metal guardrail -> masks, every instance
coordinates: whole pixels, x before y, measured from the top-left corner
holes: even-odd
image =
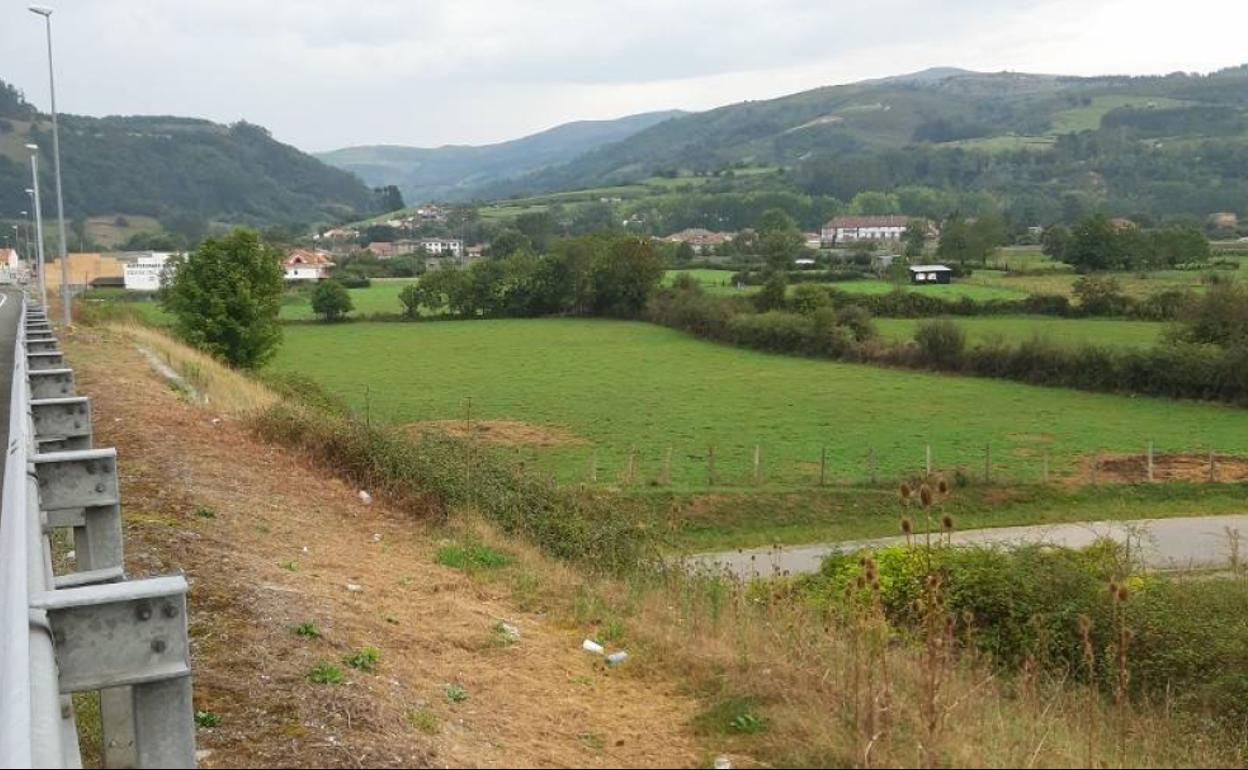
[[[89,399],[75,395],[72,369],[67,369],[44,311],[23,302],[14,355],[9,434],[0,517],[0,767],[82,767],[72,693],[99,691],[104,767],[195,767],[195,752],[186,605],[187,583],[182,575],[132,580],[125,578],[116,450],[92,448]],[[54,575],[51,534],[59,528],[73,531],[73,570]]]

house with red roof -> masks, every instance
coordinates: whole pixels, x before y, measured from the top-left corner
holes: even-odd
[[[290,251],[282,264],[285,279],[289,281],[319,281],[328,278],[334,265],[328,252],[318,249],[309,249],[297,248]]]

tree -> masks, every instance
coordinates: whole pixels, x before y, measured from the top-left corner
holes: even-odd
[[[494,237],[489,246],[489,253],[491,257],[500,258],[506,257],[521,250],[528,250],[533,248],[533,244],[527,236],[518,230],[509,228],[504,230]]]
[[[537,211],[523,214],[515,218],[514,227],[526,237],[532,249],[538,253],[545,253],[554,234],[556,222],[554,217],[549,211]]]
[[[865,215],[876,215],[897,214],[901,211],[898,197],[893,194],[868,190],[856,194],[852,199],[849,206],[851,213]]]
[[[616,240],[606,252],[597,254],[592,269],[594,295],[593,300],[594,309],[597,314],[620,317],[635,317],[642,311],[658,285],[663,273],[662,263],[652,243],[647,239],[629,237]]]
[[[280,308],[283,276],[280,254],[261,241],[255,230],[237,229],[225,237],[205,240],[190,256],[175,258],[169,268],[171,274],[162,298],[163,307],[175,316],[175,332],[189,343],[237,367],[256,368],[271,358],[280,342],[281,332],[277,319]]]
[[[372,189],[376,200],[376,209],[381,212],[391,212],[400,210],[405,208],[405,203],[401,192],[397,186],[393,185],[388,185]]]
[[[674,261],[679,264],[686,264],[694,259],[696,255],[692,245],[686,241],[682,241],[677,245],[674,256]]]
[[[786,306],[786,297],[788,281],[785,272],[776,271],[771,274],[758,293],[754,295],[753,300],[756,308],[761,312],[766,312],[774,310],[784,310]]]
[[[413,320],[419,317],[420,313],[419,311],[422,298],[422,293],[418,284],[408,284],[399,292],[399,299],[402,306],[402,315],[404,319]]]
[[[1116,228],[1103,214],[1095,214],[1081,220],[1073,227],[1065,261],[1081,272],[1118,269],[1124,266],[1121,244]]]
[[[314,313],[322,317],[326,322],[335,322],[340,320],[353,309],[353,302],[347,289],[340,283],[334,280],[328,280],[319,283],[314,290],[311,300],[311,306]]]
[[[904,256],[910,259],[922,256],[927,234],[927,228],[921,220],[912,220],[907,225],[902,237]]]
[[[1073,240],[1070,230],[1061,225],[1054,225],[1044,229],[1040,241],[1042,253],[1054,260],[1060,262],[1067,261]]]
[[[1078,300],[1082,311],[1090,315],[1118,315],[1125,311],[1128,299],[1121,291],[1121,286],[1115,277],[1103,275],[1084,275],[1073,283],[1072,292]]]
[[[804,238],[794,219],[781,209],[774,208],[766,211],[760,218],[758,228],[758,247],[771,270],[787,270],[792,266],[793,262],[804,246]]]
[[[1184,310],[1179,325],[1173,335],[1178,340],[1201,344],[1212,344],[1230,348],[1248,348],[1248,288],[1238,281],[1221,281],[1212,285],[1204,295],[1193,298]]]

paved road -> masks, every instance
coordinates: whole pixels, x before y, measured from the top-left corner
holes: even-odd
[[[4,436],[2,446],[8,446],[8,437],[12,366],[21,306],[21,292],[13,287],[0,288],[0,436]],[[0,461],[0,488],[3,488],[4,463]]]
[[[1105,536],[1126,544],[1150,567],[1156,569],[1215,569],[1229,566],[1232,556],[1232,532],[1238,532],[1243,542],[1241,562],[1248,561],[1248,514],[1073,523],[971,530],[955,533],[952,539],[954,544],[1006,545],[1049,544],[1074,548],[1084,547]],[[725,569],[743,578],[817,571],[824,556],[836,550],[853,550],[897,544],[905,540],[899,537],[815,545],[754,549],[714,554],[702,554],[690,558],[694,565]]]

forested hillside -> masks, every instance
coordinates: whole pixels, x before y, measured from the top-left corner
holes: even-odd
[[[311,156],[274,139],[264,128],[243,121],[227,126],[200,119],[163,116],[108,117],[104,118],[62,115],[61,126],[65,203],[68,217],[116,214],[151,215],[165,222],[191,223],[191,230],[213,221],[262,225],[336,221],[374,210],[374,194],[354,175],[325,165]],[[51,185],[51,132],[46,116],[38,116],[15,89],[0,82],[0,209],[7,213],[26,208],[25,188],[29,186],[29,168],[23,144],[32,140],[42,147],[46,162],[41,167]]]
[[[989,194],[1017,219],[1041,222],[1076,218],[1082,212],[1099,208],[1150,216],[1248,210],[1248,66],[1205,75],[1079,78],[1011,73],[977,73],[945,69],[893,78],[818,89],[768,101],[740,103],[667,121],[572,161],[490,189],[488,197],[628,183],[656,175],[721,175],[735,167],[777,167],[780,182],[766,186],[849,201],[860,193],[917,185],[948,192]]]

